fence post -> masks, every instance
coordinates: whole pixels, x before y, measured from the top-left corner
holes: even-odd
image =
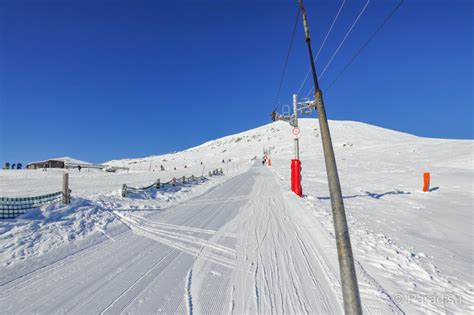
[[[64,173],[63,176],[63,192],[62,190],[63,202],[65,204],[69,204],[70,202],[70,197],[68,183],[69,174],[68,173]]]
[[[127,186],[128,185],[124,184],[122,186],[121,196],[124,197],[126,197],[127,190]]]
[[[212,175],[211,171],[209,171],[209,177],[213,176]]]
[[[186,181],[186,179],[184,175],[183,178],[183,185]]]
[[[156,189],[160,189],[160,179],[157,179],[156,184]]]
[[[176,184],[176,179],[177,178],[173,177],[172,182],[172,186],[175,186]]]
[[[191,181],[194,181],[194,175],[191,175]]]

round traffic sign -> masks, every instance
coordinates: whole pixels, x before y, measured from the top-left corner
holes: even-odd
[[[292,131],[295,136],[298,135],[299,135],[300,131],[301,130],[297,127],[293,128],[293,131]]]

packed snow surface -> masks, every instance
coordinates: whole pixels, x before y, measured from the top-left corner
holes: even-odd
[[[289,191],[290,161],[294,156],[293,136],[289,125],[279,122],[209,142],[184,151],[145,158],[109,161],[103,164],[130,168],[130,172],[70,171],[70,183],[73,194],[72,205],[48,205],[31,211],[17,219],[0,221],[0,308],[3,313],[213,313],[286,313],[339,314],[343,312],[339,272],[325,168],[318,122],[313,119],[301,119],[300,152],[304,198],[300,198]],[[331,121],[330,125],[346,208],[364,312],[374,314],[451,313],[464,314],[474,312],[473,276],[473,141],[422,138],[356,122]],[[61,190],[62,170],[0,170],[0,197],[32,196]],[[222,168],[225,175],[121,198],[120,191],[122,184],[139,187],[148,185],[159,179],[163,182],[175,177],[208,175],[209,170]],[[431,188],[429,192],[421,192],[423,172],[431,172]],[[271,166],[261,166],[262,149],[270,150]]]

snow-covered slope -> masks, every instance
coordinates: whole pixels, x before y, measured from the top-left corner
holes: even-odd
[[[384,286],[406,298],[410,293],[425,297],[419,301],[409,301],[416,305],[415,310],[437,308],[427,302],[430,298],[445,299],[457,297],[464,292],[469,293],[470,299],[466,303],[473,303],[472,294],[474,280],[472,272],[473,258],[473,168],[474,141],[465,140],[452,140],[424,138],[353,121],[331,121],[330,125],[356,255],[368,271]],[[284,185],[289,186],[289,163],[294,154],[292,127],[283,122],[276,122],[261,127],[208,142],[188,150],[164,156],[112,162],[120,166],[140,166],[147,162],[156,167],[161,163],[171,168],[174,163],[184,164],[202,160],[218,162],[223,159],[248,160],[256,156],[261,159],[263,148],[271,149],[272,167],[280,177]],[[303,167],[302,184],[308,206],[314,210],[314,214],[331,234],[332,228],[329,197],[318,121],[314,119],[300,119],[300,157]],[[431,173],[433,191],[426,193],[421,192],[423,171]],[[447,282],[448,286],[442,286],[439,282]]]
[[[383,297],[407,312],[445,312],[464,313],[474,311],[473,282],[473,218],[474,142],[469,140],[452,140],[424,138],[352,121],[331,121],[330,125],[359,276],[364,286],[370,284],[371,288],[361,288],[366,298],[374,287],[378,289],[374,296]],[[278,185],[289,190],[290,160],[294,155],[292,127],[282,122],[276,122],[261,127],[208,142],[190,149],[170,154],[142,158],[110,161],[104,164],[131,168],[130,173],[70,172],[73,195],[77,197],[77,207],[87,209],[80,217],[77,212],[52,207],[40,209],[41,213],[13,222],[0,222],[2,261],[9,269],[19,258],[40,255],[43,247],[38,250],[32,245],[45,240],[45,236],[58,230],[60,240],[55,246],[76,241],[64,233],[76,229],[87,234],[81,227],[107,235],[107,225],[111,217],[100,209],[142,209],[174,205],[174,198],[181,202],[221,182],[217,181],[197,189],[191,187],[181,195],[167,192],[155,200],[122,200],[117,193],[123,183],[139,186],[149,184],[159,178],[163,181],[176,177],[203,174],[214,168],[221,168],[230,176],[244,171],[256,163],[260,164],[264,149],[271,150],[271,166],[269,170],[277,179]],[[300,149],[304,198],[290,197],[291,210],[297,209],[300,221],[306,223],[309,232],[314,225],[313,240],[332,240],[333,230],[329,196],[318,122],[314,119],[300,119]],[[57,191],[60,186],[61,172],[21,171],[0,171],[0,196],[22,196]],[[431,172],[431,192],[421,192],[423,172]],[[60,211],[59,219],[43,219],[48,211]],[[35,230],[40,220],[40,226],[58,225],[48,232]],[[326,249],[334,254],[333,242],[328,241]],[[82,222],[77,226],[71,223],[71,229],[63,222]],[[255,227],[263,223],[254,221]],[[270,194],[271,187],[264,186]],[[166,171],[159,171],[162,164]]]
[[[410,165],[414,162],[425,164],[427,169],[434,165],[459,167],[473,169],[472,156],[473,142],[464,140],[451,140],[423,138],[358,122],[348,121],[331,121],[330,126],[334,145],[337,151],[341,151],[337,157],[343,157],[347,154],[364,151],[363,156],[381,156],[387,154],[399,161],[406,160]],[[231,159],[235,161],[246,161],[255,157],[261,158],[264,147],[272,149],[272,158],[283,159],[293,156],[293,142],[292,127],[283,122],[276,122],[267,125],[237,134],[210,141],[198,146],[182,151],[164,155],[135,159],[115,160],[104,163],[109,165],[129,167],[135,170],[158,170],[161,164],[167,169],[186,166],[191,167],[198,165],[201,160],[222,168],[221,161]],[[317,120],[313,119],[300,119],[299,123],[302,155],[306,152],[320,152],[319,127]]]
[[[365,257],[368,269],[380,277],[382,282],[396,291],[401,282],[409,281],[414,288],[412,293],[420,289],[420,283],[426,277],[442,274],[447,282],[463,283],[462,287],[472,295],[473,275],[473,217],[474,141],[423,138],[358,122],[348,121],[330,121],[330,127],[341,179],[341,183],[351,226],[356,254]],[[283,184],[289,186],[290,160],[294,155],[292,128],[285,122],[275,122],[252,130],[214,140],[184,151],[162,156],[110,162],[115,165],[139,168],[149,162],[154,168],[163,163],[166,167],[205,160],[219,164],[220,160],[246,161],[257,156],[259,162],[264,148],[270,148],[272,167],[280,177]],[[300,119],[300,158],[302,162],[302,184],[308,205],[316,210],[314,214],[326,227],[328,232],[332,232],[329,197],[318,121],[314,119]],[[431,172],[431,193],[421,193],[423,172]],[[415,276],[408,281],[403,275],[422,272],[417,268],[429,269],[424,276]],[[405,253],[390,258],[393,252]],[[386,280],[387,276],[395,280]]]

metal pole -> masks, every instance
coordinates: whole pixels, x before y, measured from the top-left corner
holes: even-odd
[[[298,118],[297,101],[297,94],[293,94],[293,104],[294,112],[295,122],[295,126],[293,127],[298,127]]]
[[[295,149],[295,159],[299,160],[299,139],[297,138],[294,139]]]
[[[298,127],[298,119],[297,100],[297,94],[293,94],[293,103],[295,122],[295,127]],[[299,140],[297,137],[293,140],[295,140],[295,159],[299,160]]]
[[[323,100],[322,93],[319,87],[310,41],[307,19],[302,0],[297,0],[302,13],[306,41],[308,48],[313,79],[315,88],[314,95],[314,99],[319,116],[319,121],[327,174],[328,180],[336,239],[339,263],[345,314],[362,314],[361,302],[350,239],[342,195],[335,157],[328,123]]]

